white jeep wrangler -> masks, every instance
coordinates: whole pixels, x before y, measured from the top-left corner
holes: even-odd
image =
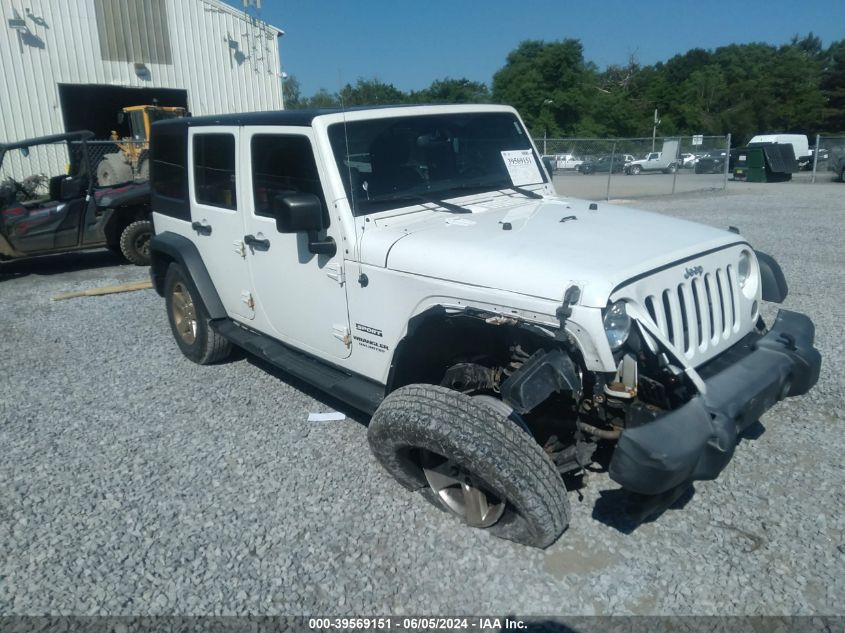
[[[808,317],[783,310],[768,328],[759,316],[761,300],[782,301],[787,291],[783,273],[772,258],[756,251],[738,234],[644,212],[557,196],[522,120],[511,107],[466,105],[256,113],[166,121],[154,124],[151,149],[154,223],[151,274],[156,290],[164,297],[175,341],[186,357],[201,365],[225,359],[233,343],[372,415],[367,438],[378,461],[401,483],[475,527],[539,548],[552,544],[569,523],[569,505],[561,474],[583,472],[601,444],[611,478],[635,494],[664,497],[686,489],[693,480],[715,478],[732,457],[738,434],[781,398],[805,394],[817,381],[821,357],[813,347],[814,329]]]

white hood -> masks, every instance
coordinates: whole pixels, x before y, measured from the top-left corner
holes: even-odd
[[[473,214],[457,214],[445,211],[421,211],[368,222],[361,245],[361,260],[366,263],[408,273],[560,301],[566,288],[575,283],[582,288],[580,305],[604,308],[613,289],[630,278],[705,251],[744,241],[736,234],[659,214],[598,202],[596,210],[591,210],[587,201],[555,198],[534,201],[523,198],[511,205],[500,207],[501,199],[495,200],[497,208],[487,209],[480,205],[465,205],[473,210]]]

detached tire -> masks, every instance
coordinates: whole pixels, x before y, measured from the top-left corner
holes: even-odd
[[[526,545],[543,548],[552,544],[569,524],[569,505],[564,484],[553,463],[531,435],[484,402],[444,387],[418,384],[402,387],[389,395],[374,414],[368,429],[368,440],[373,453],[384,468],[409,490],[419,490],[433,504],[458,516],[466,524],[487,529],[496,536]]]
[[[145,220],[133,222],[126,226],[121,233],[119,243],[120,251],[127,260],[135,265],[144,266],[150,264],[150,242],[153,235],[153,226],[152,222]]]
[[[98,185],[102,187],[113,186],[124,183],[129,182],[133,179],[132,170],[124,155],[120,152],[106,154],[96,167],[96,176]]]
[[[170,264],[166,274],[164,288],[167,312],[171,330],[178,346],[184,355],[193,362],[202,365],[210,364],[228,357],[231,352],[231,343],[210,328],[208,315],[201,301],[193,295],[185,273],[179,264]]]

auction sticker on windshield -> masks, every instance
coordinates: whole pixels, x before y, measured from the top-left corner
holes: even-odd
[[[528,149],[524,150],[512,150],[500,151],[510,176],[513,186],[519,186],[542,183],[543,179],[534,158],[532,150]]]

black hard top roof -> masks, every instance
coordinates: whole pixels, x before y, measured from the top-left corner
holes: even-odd
[[[155,122],[153,127],[204,126],[224,125],[229,126],[256,125],[303,126],[310,127],[316,117],[323,115],[366,110],[377,110],[393,108],[410,108],[424,104],[397,104],[398,105],[366,106],[359,106],[347,108],[333,108],[267,111],[232,114],[212,115],[167,119]],[[444,105],[456,105],[454,104],[440,104]],[[429,106],[435,104],[425,104]]]
[[[94,133],[87,130],[78,131],[32,138],[10,143],[0,143],[0,151],[6,151],[45,144],[55,143],[65,141],[78,141],[90,139],[94,137]]]
[[[299,126],[311,126],[313,119],[317,116],[337,111],[332,109],[318,109],[314,110],[291,110],[269,111],[190,117],[168,119],[155,122],[154,126],[158,127],[185,126],[208,126],[225,125],[229,126],[252,125],[276,125]]]

